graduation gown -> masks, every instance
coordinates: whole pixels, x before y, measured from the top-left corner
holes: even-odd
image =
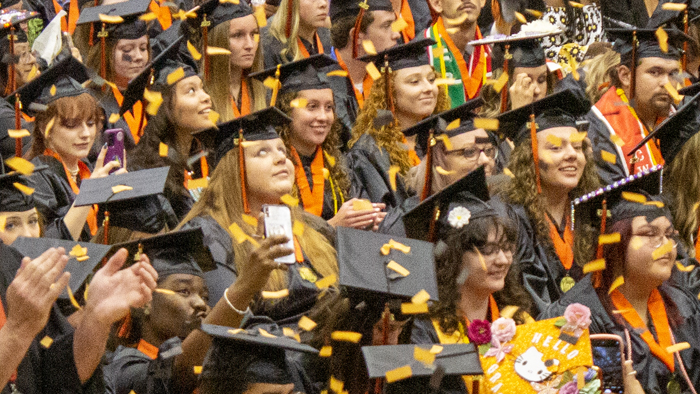
[[[539,319],[544,319],[562,316],[567,306],[573,303],[580,303],[590,308],[592,322],[589,328],[591,334],[602,333],[616,334],[625,339],[625,327],[630,331],[634,368],[637,372],[636,376],[647,394],[667,393],[667,385],[672,375],[664,363],[653,355],[648,346],[637,332],[626,322],[622,325],[617,319],[611,317],[605,309],[590,280],[590,276],[587,276],[558,301],[547,308],[540,314]],[[677,343],[688,342],[692,348],[679,352],[682,358],[691,381],[695,387],[700,387],[700,338],[698,334],[700,330],[700,305],[696,296],[680,286],[671,279],[658,288],[665,297],[664,302],[668,305],[666,299],[673,299],[683,321],[680,325],[674,325],[671,320],[671,330]],[[681,376],[679,366],[676,360],[675,371],[679,375],[676,379],[680,384],[683,391],[688,390],[685,381]],[[654,326],[650,326],[651,331],[655,334]]]
[[[261,33],[262,37],[262,45],[265,49],[264,54],[264,63],[265,69],[276,67],[279,64],[285,64],[295,60],[289,56],[282,56],[281,51],[286,47],[280,41],[269,32],[269,24],[267,27],[263,28]],[[310,55],[321,53],[330,54],[331,45],[330,36],[330,30],[326,28],[317,28],[317,34],[323,47],[322,53],[317,46],[316,42],[311,43],[301,38],[301,40]]]
[[[379,225],[378,230],[379,233],[393,235],[401,237],[406,237],[406,232],[403,220],[404,215],[420,204],[420,196],[415,195],[406,199],[402,204],[387,211],[387,214]]]
[[[165,342],[158,348],[157,354],[146,354],[137,348],[120,346],[116,349],[111,363],[104,367],[104,380],[107,394],[127,394],[131,392],[147,394],[165,394],[173,392],[172,372],[174,357],[164,358],[163,356],[167,351],[181,346],[181,338],[174,337]]]
[[[377,146],[373,137],[368,134],[363,134],[348,153],[348,165],[354,172],[358,198],[367,199],[374,203],[385,203],[387,209],[401,205],[410,195],[402,177],[397,174],[396,178],[396,190],[392,190],[388,172],[390,168],[389,154],[385,149],[381,149]]]
[[[507,204],[498,197],[493,197],[490,202],[493,208],[498,212],[501,217],[511,220],[517,227],[516,254],[514,258],[520,268],[524,287],[533,299],[533,310],[536,315],[550,304],[558,300],[564,293],[560,286],[561,280],[568,275],[578,281],[582,276],[582,269],[574,263],[568,272],[551,246],[551,240],[541,240],[535,231],[533,224],[530,220],[524,207],[517,204]]]
[[[52,394],[56,393],[67,394],[104,394],[104,389],[101,368],[97,369],[92,376],[84,385],[80,382],[73,354],[73,339],[74,329],[60,313],[58,307],[54,305],[49,315],[48,323],[33,341],[17,370],[16,388],[23,394]],[[6,292],[16,273],[21,264],[22,255],[10,247],[5,245],[0,241],[0,297],[5,311],[8,311]],[[52,345],[47,349],[40,345],[40,341],[47,336],[51,337],[53,341]],[[12,393],[9,385],[1,389],[0,393],[5,394]]]
[[[333,76],[328,78],[329,83],[333,91],[335,107],[335,112],[336,118],[340,123],[342,127],[340,135],[341,139],[341,151],[344,152],[348,151],[347,145],[358,114],[360,110],[359,104],[355,96],[353,87],[349,78],[340,76]],[[342,70],[341,66],[331,66],[328,71],[333,70]],[[335,51],[331,51],[330,56],[335,59]]]

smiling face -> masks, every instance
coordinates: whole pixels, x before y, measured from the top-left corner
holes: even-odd
[[[250,15],[240,18],[232,19],[229,23],[229,50],[231,51],[230,60],[231,66],[243,70],[251,68],[254,62],[256,52],[258,48],[259,40],[255,38],[259,36],[259,29],[256,21],[254,15]]]
[[[155,333],[164,340],[177,336],[183,339],[193,330],[201,325],[202,320],[206,317],[210,310],[208,303],[209,295],[208,288],[204,279],[198,276],[187,274],[171,274],[160,281],[157,287],[173,291],[176,294],[165,294],[154,292],[151,304],[151,311],[147,323],[151,331]]]
[[[135,39],[122,39],[118,40],[114,48],[112,61],[115,80],[118,86],[125,86],[140,73],[144,70],[149,61],[149,44],[148,35]]]
[[[512,254],[513,245],[507,241],[502,228],[490,228],[486,245],[475,250],[465,252],[462,257],[462,270],[466,270],[468,274],[462,288],[467,289],[470,294],[474,294],[489,295],[502,289],[505,284],[505,278],[513,261]]]
[[[436,78],[436,74],[430,65],[423,65],[416,67],[411,67],[398,70],[394,72],[394,93],[395,109],[396,115],[399,119],[404,118],[412,119],[417,122],[432,114],[437,104],[438,91],[438,87],[435,82]]]
[[[248,200],[252,203],[254,201],[260,204],[279,204],[280,198],[286,194],[291,193],[294,180],[294,167],[292,161],[287,158],[287,150],[282,139],[278,138],[273,140],[255,141],[245,147],[245,162]]]
[[[40,230],[38,211],[34,208],[29,210],[21,212],[0,212],[0,223],[4,223],[4,228],[0,228],[0,240],[7,245],[11,245],[18,236],[36,238],[40,237],[41,228]]]
[[[586,163],[586,160],[583,148],[583,141],[571,142],[571,134],[577,132],[576,128],[572,127],[556,127],[537,132],[538,151],[540,166],[540,176],[541,184],[543,189],[548,188],[549,190],[562,189],[567,193],[576,188],[581,177]]]
[[[655,250],[670,241],[675,242],[670,239],[674,233],[674,229],[668,218],[664,216],[653,219],[650,224],[645,216],[637,216],[632,221],[632,237],[627,248],[627,256],[623,274],[626,285],[643,284],[657,287],[670,278],[677,254],[675,246],[667,253],[654,260],[652,254]]]
[[[210,96],[204,91],[202,79],[196,75],[179,80],[174,89],[174,97],[172,107],[173,120],[179,129],[189,133],[207,128],[212,127],[212,123],[209,117],[211,110],[211,101]]]
[[[291,114],[292,120],[292,124],[290,136],[290,142],[302,155],[309,156],[323,143],[330,132],[335,118],[334,109],[334,102],[333,91],[330,89],[316,89],[314,90],[305,90],[298,93],[297,98],[305,99],[307,103],[306,107],[293,108]]]

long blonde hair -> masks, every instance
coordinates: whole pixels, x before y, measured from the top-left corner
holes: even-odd
[[[363,107],[358,116],[352,131],[352,136],[348,144],[350,148],[357,142],[362,135],[366,133],[372,136],[380,149],[383,148],[388,152],[391,165],[397,165],[400,169],[399,173],[405,176],[411,167],[408,152],[401,145],[403,142],[404,136],[398,120],[395,121],[378,129],[374,128],[374,120],[377,116],[378,110],[388,110],[387,100],[385,92],[385,71],[382,71],[382,77],[373,82],[369,97],[365,101]],[[433,113],[434,114],[442,112],[450,108],[450,101],[444,89],[438,89],[437,103]],[[392,80],[392,97],[395,97],[396,93],[394,81],[395,74],[391,76]]]
[[[225,122],[234,119],[234,114],[231,105],[229,88],[230,84],[230,58],[227,56],[209,56],[210,66],[212,71],[204,81],[205,89],[211,97],[213,109],[220,115],[219,122]],[[251,113],[266,108],[266,91],[264,85],[260,81],[247,77],[249,73],[261,71],[264,69],[263,45],[259,45],[255,54],[253,65],[249,70],[244,70],[243,77],[249,87],[251,96]],[[208,35],[208,45],[214,47],[229,48],[229,43],[228,39],[231,20],[219,24],[212,29]]]
[[[235,223],[245,232],[251,236],[256,233],[256,228],[243,221],[243,203],[240,185],[241,177],[239,166],[239,150],[235,148],[229,151],[219,162],[211,177],[210,183],[202,195],[179,225],[178,230],[185,223],[196,217],[210,216],[223,228],[228,230],[229,226]],[[292,220],[296,220],[306,224],[303,234],[297,238],[302,249],[314,268],[325,277],[338,274],[336,251],[326,238],[306,223],[300,208],[296,207],[291,209],[292,213]],[[240,273],[255,247],[249,242],[237,243],[232,238],[236,269]],[[277,291],[286,288],[287,284],[286,274],[276,269],[271,275],[264,290]]]
[[[585,68],[586,72],[585,76],[586,84],[586,94],[592,104],[595,104],[612,85],[616,85],[616,81],[612,79],[616,72],[616,68],[620,63],[620,54],[608,48],[605,52],[598,55],[591,59],[586,61]]]
[[[695,206],[700,200],[700,144],[700,133],[697,133],[685,143],[672,162],[666,164],[664,171],[663,184],[664,192],[668,191],[672,199],[671,209],[674,227],[679,231],[681,241],[685,244],[689,251],[694,250],[698,226],[698,212]]]
[[[290,61],[300,60],[303,57],[298,44],[300,17],[299,4],[301,0],[282,0],[278,9],[272,19],[270,24],[269,33],[283,44],[284,46],[280,53],[281,57]],[[291,14],[290,27],[291,27],[289,37],[286,36],[287,14]],[[292,7],[291,12],[288,8]]]

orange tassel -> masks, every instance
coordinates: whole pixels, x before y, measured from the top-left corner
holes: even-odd
[[[208,39],[208,27],[210,23],[206,18],[206,14],[205,14],[201,25],[202,29],[202,42],[203,42],[202,46],[204,58],[203,60],[204,64],[204,71],[205,81],[209,81],[210,69],[210,65],[209,56],[207,55]]]
[[[428,143],[425,160],[426,160],[425,173],[424,185],[422,191],[420,199],[421,202],[430,196],[433,176],[433,171],[432,167],[433,165],[432,144],[434,140],[434,135],[432,129],[429,135]]]
[[[101,53],[100,75],[104,80],[106,77],[106,29],[105,31],[106,24],[102,22],[102,30],[99,34],[100,37]]]
[[[393,113],[394,113],[394,107],[392,91],[391,80],[390,69],[388,55],[385,55],[384,75],[385,81],[385,93],[387,104],[387,109]]]
[[[245,214],[250,214],[250,209],[247,196],[246,176],[245,161],[244,151],[243,144],[243,132],[242,128],[239,132],[239,165],[241,181],[241,191],[243,203],[243,209]]]
[[[507,106],[508,98],[508,84],[501,89],[500,95],[501,93],[500,113],[504,113],[508,110]],[[505,44],[505,50],[503,68],[503,72],[507,73],[509,66],[509,59],[511,55],[509,53],[510,44]]]
[[[601,215],[601,220],[600,235],[604,235],[606,231],[607,213],[607,202],[605,198],[602,203]],[[602,284],[602,271],[595,271],[592,276],[592,280],[594,288],[599,288]],[[603,258],[603,245],[598,245],[596,253],[596,259],[599,259]]]
[[[536,182],[538,194],[542,193],[540,179],[540,175],[539,160],[537,138],[537,126],[535,122],[535,115],[531,113],[530,118],[530,128],[531,144],[533,152],[533,159],[535,167]]]
[[[130,312],[129,312],[122,321],[122,324],[121,324],[117,334],[119,338],[126,338],[130,334],[132,326],[132,317]]]
[[[637,38],[636,31],[633,32],[632,47],[632,62],[631,66],[630,85],[630,91],[629,100],[634,99],[635,94],[636,76],[636,72],[637,50]]]
[[[681,61],[682,63],[682,70],[686,72],[687,64],[688,42],[684,40],[683,45],[683,53]],[[687,6],[684,12],[684,17],[683,21],[684,25],[684,33],[687,35],[689,31],[688,16],[688,11]]]
[[[287,17],[285,30],[285,34],[288,39],[291,36],[292,22],[294,3],[295,0],[289,0],[289,2],[287,12]]]
[[[20,105],[20,98],[19,94],[15,94],[15,129],[20,131],[21,127],[21,123],[20,114],[21,110]],[[15,157],[22,157],[22,153],[23,147],[22,142],[22,138],[15,138]],[[14,75],[14,70],[13,73]]]
[[[352,45],[353,50],[352,55],[354,59],[358,57],[358,40],[362,21],[365,10],[363,4],[367,5],[363,2],[360,6],[360,10],[354,26],[353,38]]]

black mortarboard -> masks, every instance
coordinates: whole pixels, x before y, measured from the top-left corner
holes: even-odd
[[[694,96],[699,93],[700,93],[700,82],[698,82],[691,85],[682,88],[678,90],[679,95],[690,96]]]
[[[495,38],[490,37],[470,42],[470,45],[482,45],[493,44],[492,63],[492,68],[495,69],[508,67],[508,73],[517,67],[525,67],[527,68],[538,67],[546,64],[546,58],[544,50],[541,45],[542,38],[561,33],[558,29],[557,31],[541,33],[521,33],[511,36]]]
[[[138,260],[140,253],[145,253],[149,258],[151,264],[158,273],[160,280],[171,274],[188,274],[202,277],[203,273],[215,269],[215,263],[208,247],[203,243],[203,234],[200,228],[183,230],[120,244],[114,245],[111,251],[115,252],[121,248],[127,249],[129,256],[126,261],[133,261]]]
[[[218,0],[211,0],[199,6],[194,12],[197,14],[197,18],[192,18],[192,22],[199,28],[205,16],[210,25],[208,26],[210,30],[223,22],[243,17],[254,14],[252,8],[245,2],[238,2],[234,4],[233,2],[221,2]]]
[[[0,35],[4,40],[11,30],[12,27],[17,27],[21,23],[41,16],[38,12],[30,11],[7,10],[3,9],[0,13]],[[3,2],[1,6],[8,7],[18,2],[18,1],[12,2]]]
[[[65,270],[71,274],[69,284],[71,291],[77,292],[108,253],[111,247],[107,245],[71,241],[49,238],[34,238],[18,237],[11,246],[16,249],[25,256],[33,259],[38,257],[50,248],[54,248],[63,247],[69,257]],[[68,299],[68,294],[65,289],[60,298]]]
[[[329,14],[332,22],[335,22],[339,19],[349,16],[357,16],[360,12],[363,1],[361,0],[332,0],[330,3],[330,7]],[[389,0],[367,0],[366,4],[368,7],[365,11],[388,11],[393,12],[393,8]]]
[[[430,38],[417,38],[407,43],[395,46],[373,55],[366,55],[358,59],[365,62],[374,62],[378,69],[385,67],[387,61],[390,68],[394,71],[405,68],[416,67],[424,65],[430,65],[428,51],[430,46],[437,43]]]
[[[0,212],[23,212],[35,208],[35,201],[32,194],[26,194],[13,185],[17,183],[30,188],[32,184],[30,179],[17,172],[12,172],[12,173],[0,175]]]
[[[23,111],[28,112],[35,112],[34,109],[40,109],[30,105],[33,103],[45,105],[59,98],[75,96],[89,91],[81,85],[90,78],[90,71],[81,63],[73,57],[70,56],[57,63],[37,77],[20,88],[6,98],[10,103],[14,103],[16,95],[19,95]]]
[[[102,22],[106,22],[107,40],[130,39],[136,39],[147,35],[147,24],[138,17],[148,11],[152,0],[128,0],[128,1],[86,8],[82,11],[77,23],[78,25],[87,23]],[[100,15],[111,17],[121,17],[124,21],[117,23],[107,22],[101,19]],[[98,35],[101,28],[95,27],[95,31]]]
[[[700,93],[684,103],[674,114],[663,121],[653,132],[648,134],[637,146],[630,151],[629,155],[633,154],[650,140],[655,137],[659,144],[659,148],[665,163],[670,163],[680,151],[685,143],[697,133],[700,129],[700,109],[698,106],[698,98],[700,98]]]
[[[83,180],[80,188],[80,192],[77,196],[74,202],[74,206],[85,206],[97,204],[112,204],[126,201],[130,201],[156,195],[162,193],[170,167],[160,167],[158,168],[135,171],[122,174],[114,174],[107,177]]]
[[[408,212],[403,216],[404,226],[408,237],[432,242],[441,238],[442,229],[448,224],[449,214],[453,206],[460,205],[466,207],[470,213],[470,217],[465,221],[488,216],[495,216],[495,211],[486,203],[490,198],[484,168],[481,166],[439,192],[427,198],[420,204]]]
[[[322,70],[332,65],[337,64],[332,58],[324,54],[318,54],[303,59],[285,64],[279,67],[279,80],[282,85],[281,91],[290,91],[297,92],[305,90],[325,89],[329,89],[330,85],[327,77]],[[263,81],[269,77],[275,78],[278,68],[274,67],[269,69],[248,75],[251,77]]]
[[[4,10],[9,7],[19,3],[21,1],[19,0],[10,0],[6,1],[1,3],[3,4],[0,4],[0,10]]]
[[[198,75],[196,71],[189,65],[170,59],[166,59],[161,63],[159,63],[157,68],[155,68],[155,80],[152,87],[154,91],[163,91],[170,86],[174,85],[181,80],[193,76]],[[183,69],[181,74],[178,69]],[[178,77],[174,77],[176,74]]]
[[[441,350],[434,354],[435,359],[432,366],[415,358],[417,346],[429,354],[433,345],[420,345],[407,344],[403,345],[369,346],[362,346],[362,351],[367,368],[369,378],[387,378],[387,372],[393,371],[406,366],[410,366],[410,375],[408,371],[397,378],[431,377],[436,371],[436,366],[441,366],[445,375],[483,375],[483,370],[479,358],[479,352],[473,344],[446,344],[440,345]]]
[[[275,324],[247,326],[249,328],[242,330],[236,330],[229,327],[206,324],[202,324],[202,330],[213,337],[227,340],[231,343],[244,344],[276,349],[287,350],[304,353],[313,354],[319,354],[318,350],[308,345],[297,342],[295,339],[284,336],[279,328],[274,328]],[[273,338],[260,333],[260,328],[276,337]]]
[[[163,69],[166,65],[168,61],[174,57],[180,47],[181,42],[184,36],[177,36],[158,56],[154,58],[150,65],[145,68],[142,72],[129,83],[124,94],[124,99],[120,108],[120,115],[122,115],[133,107],[134,104],[142,99],[146,88],[150,86],[152,81],[155,77],[156,72]],[[193,70],[191,67],[187,66],[189,70]],[[186,66],[183,64],[183,71]],[[166,32],[160,34],[166,34]]]
[[[338,226],[336,242],[339,270],[339,284],[347,289],[349,294],[356,295],[363,299],[369,296],[375,296],[407,299],[424,290],[429,294],[431,300],[438,300],[437,284],[434,265],[433,244],[423,241],[393,236]]]

